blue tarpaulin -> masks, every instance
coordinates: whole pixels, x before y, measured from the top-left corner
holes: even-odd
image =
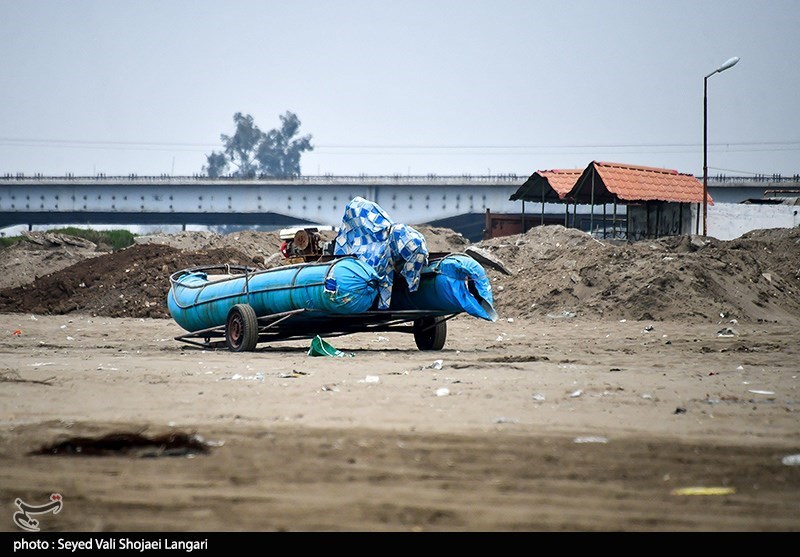
[[[355,197],[345,208],[344,216],[335,241],[334,255],[347,255],[354,254],[371,266],[379,276],[378,309],[389,309],[395,272],[399,272],[404,279],[410,292],[415,292],[419,287],[422,269],[428,264],[428,252],[424,236],[412,227],[407,225],[394,223],[388,215],[378,204],[360,197]]]
[[[491,284],[482,266],[469,256],[462,254],[452,254],[435,261],[423,269],[420,286],[416,292],[410,292],[403,288],[395,288],[391,309],[406,310],[423,310],[459,313],[464,311],[473,316],[490,321],[496,321],[498,316],[493,306],[493,298]]]

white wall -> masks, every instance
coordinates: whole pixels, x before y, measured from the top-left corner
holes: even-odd
[[[732,240],[751,230],[777,228],[791,228],[800,226],[800,205],[774,205],[722,203],[707,206],[707,235],[722,240]],[[693,219],[697,219],[697,207],[693,205]],[[702,218],[701,216],[700,233],[702,233]]]

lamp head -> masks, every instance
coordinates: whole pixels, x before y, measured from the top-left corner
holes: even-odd
[[[717,73],[720,72],[724,71],[730,68],[736,64],[740,60],[739,57],[732,57],[719,67],[716,71]]]

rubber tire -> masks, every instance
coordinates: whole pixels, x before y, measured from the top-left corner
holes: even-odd
[[[259,334],[257,317],[253,308],[247,304],[237,304],[230,309],[226,320],[226,327],[225,331],[226,345],[230,351],[237,352],[253,351],[257,345]]]
[[[447,333],[447,324],[445,318],[441,317],[427,317],[414,321],[414,336],[415,342],[419,350],[424,351],[441,350],[445,344]],[[423,329],[435,323],[431,329],[423,330]]]

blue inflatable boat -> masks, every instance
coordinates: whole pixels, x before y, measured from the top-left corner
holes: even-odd
[[[171,285],[167,298],[168,310],[175,321],[187,331],[194,332],[225,325],[232,307],[239,305],[248,305],[257,316],[275,315],[298,310],[313,310],[331,315],[360,313],[368,310],[373,304],[378,292],[378,278],[371,266],[354,257],[346,257],[322,263],[305,263],[264,270],[255,270],[244,267],[218,266],[188,269],[177,272],[170,276]]]
[[[498,317],[492,305],[491,286],[481,265],[465,254],[450,254],[434,260],[421,271],[418,289],[411,293],[404,279],[394,281],[391,307],[381,310],[378,298],[380,283],[374,270],[359,258],[347,256],[324,262],[289,265],[267,270],[256,270],[245,267],[222,265],[191,268],[173,273],[167,299],[169,312],[178,324],[189,333],[174,338],[206,348],[227,348],[233,351],[253,351],[259,342],[337,336],[360,332],[412,332],[419,350],[441,350],[446,340],[446,321],[464,312],[484,320],[495,321]]]

